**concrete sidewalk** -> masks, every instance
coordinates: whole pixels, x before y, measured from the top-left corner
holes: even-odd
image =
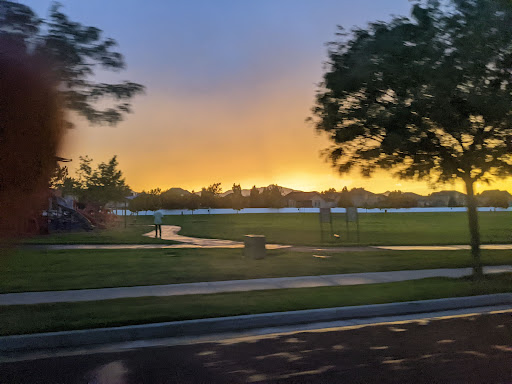
[[[207,282],[161,285],[74,290],[62,291],[30,292],[0,294],[0,306],[11,305],[20,305],[65,302],[93,301],[124,298],[130,298],[152,296],[173,296],[230,292],[239,292],[263,290],[334,286],[342,286],[384,283],[435,277],[443,277],[458,278],[472,274],[472,268],[460,268],[458,269],[435,269],[361,273],[311,276],[289,277]],[[508,265],[484,267],[484,273],[488,274],[508,272],[512,272],[512,266]]]

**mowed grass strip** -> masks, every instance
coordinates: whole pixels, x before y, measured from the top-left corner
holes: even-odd
[[[263,278],[403,270],[472,267],[472,259],[468,250],[446,251],[380,251],[332,253],[315,252],[305,253],[282,250],[268,251],[268,257],[262,260],[245,259],[241,249],[179,249],[157,250],[74,250],[52,251],[19,249],[11,254],[0,258],[0,293],[12,292],[39,291],[182,283]],[[512,264],[512,250],[483,250],[482,261],[483,265],[499,265]],[[327,256],[327,258],[317,258],[313,255]]]
[[[151,297],[88,302],[9,306],[1,307],[0,316],[0,335],[7,335],[96,328],[206,318],[310,309],[432,299],[507,292],[512,291],[512,274],[503,274],[490,277],[483,281],[476,282],[466,279],[433,278],[413,281],[368,285],[292,289],[167,297]]]
[[[27,244],[173,244],[177,242],[151,237],[144,236],[142,235],[155,229],[148,220],[148,224],[132,224],[124,228],[124,225],[115,228],[105,229],[95,229],[91,231],[83,231],[54,233],[47,235],[36,236],[24,239],[23,242]]]
[[[182,226],[180,234],[197,237],[242,240],[245,234],[260,234],[265,235],[268,243],[280,243],[278,244],[325,246],[353,245],[357,244],[356,228],[355,223],[350,223],[348,236],[344,214],[333,214],[333,228],[335,233],[340,235],[340,239],[327,236],[322,240],[318,213],[290,213],[286,214],[246,214],[166,216],[163,223]],[[360,213],[360,245],[412,245],[469,244],[469,234],[467,216],[466,212],[435,212],[431,213]],[[479,212],[481,235],[481,242],[486,243],[512,243],[512,212]],[[140,216],[139,222],[149,222],[153,218]],[[329,226],[324,224],[325,235],[329,232]]]

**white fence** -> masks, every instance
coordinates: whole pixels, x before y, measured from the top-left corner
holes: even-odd
[[[160,210],[165,216],[176,215],[197,215],[220,214],[237,214],[260,213],[319,213],[319,208],[282,208],[278,209],[268,208],[246,208],[238,211],[233,209],[198,209],[193,211],[180,209],[176,210]],[[466,212],[466,207],[435,207],[423,208],[417,207],[415,208],[385,209],[370,209],[358,208],[358,213],[417,213],[440,212]],[[512,207],[508,209],[487,207],[480,207],[477,209],[481,212],[497,211],[502,212],[512,212]],[[345,208],[332,208],[330,212],[337,213],[346,213]],[[138,215],[153,215],[153,211],[139,211]],[[123,215],[125,210],[116,210],[115,213],[119,215]],[[131,211],[127,210],[127,214],[132,215]]]

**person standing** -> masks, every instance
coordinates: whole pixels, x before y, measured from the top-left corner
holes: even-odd
[[[162,224],[163,213],[159,210],[158,210],[154,212],[153,217],[154,215],[155,233],[155,238],[157,238],[159,233],[159,235],[160,239],[162,236],[161,224]]]

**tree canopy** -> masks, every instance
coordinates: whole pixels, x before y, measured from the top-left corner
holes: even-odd
[[[398,177],[444,182],[459,178],[471,181],[487,181],[492,177],[508,176],[512,170],[511,157],[506,147],[506,137],[511,134],[512,78],[512,9],[506,2],[483,0],[453,0],[442,6],[436,1],[417,3],[412,7],[412,18],[394,18],[390,23],[378,22],[370,24],[367,29],[354,29],[350,35],[340,32],[338,41],[330,45],[328,68],[314,108],[317,129],[326,132],[334,145],[327,153],[342,174],[357,167],[367,177],[378,168],[390,170]]]
[[[232,187],[232,190],[234,192],[230,195],[231,199],[231,206],[236,210],[240,210],[245,207],[244,206],[244,198],[242,194],[242,189],[240,184],[236,184],[234,183]]]
[[[92,165],[93,160],[86,156],[80,158],[80,165],[76,178],[70,177],[64,177],[61,188],[64,194],[69,194],[77,197],[80,203],[95,203],[103,206],[109,202],[118,202],[123,200],[130,192],[130,188],[126,183],[121,171],[118,168],[117,156],[113,156],[107,163],[102,162],[94,169]]]
[[[249,202],[250,207],[255,208],[255,207],[259,207],[261,204],[261,200],[260,193],[257,187],[254,185],[251,189],[250,191]]]
[[[32,55],[38,55],[50,61],[60,91],[64,106],[84,117],[93,124],[116,124],[122,120],[124,115],[131,111],[130,100],[137,94],[144,92],[142,85],[129,81],[117,83],[108,83],[96,82],[92,78],[96,71],[101,70],[119,71],[125,68],[125,62],[123,56],[115,50],[117,44],[115,40],[103,37],[101,30],[95,27],[82,25],[69,19],[61,10],[60,4],[55,3],[51,6],[47,20],[40,18],[30,7],[16,2],[4,0],[0,2],[0,38],[9,40],[19,48]],[[102,109],[98,106],[98,101],[107,101],[109,106]]]
[[[508,208],[510,204],[509,203],[512,199],[512,197],[509,192],[505,191],[495,190],[490,190],[482,192],[478,195],[478,199],[481,205],[486,206],[501,208]]]
[[[285,201],[282,194],[282,189],[278,185],[272,184],[264,188],[262,192],[260,197],[262,203],[264,207],[275,208],[281,208],[285,206]]]
[[[468,196],[468,208],[473,255],[478,259],[479,251],[479,235],[473,184],[511,175],[512,157],[505,144],[512,133],[512,4],[503,0],[426,0],[413,3],[410,18],[394,17],[390,22],[375,22],[347,33],[340,29],[337,41],[330,44],[329,59],[314,109],[316,130],[327,133],[332,145],[325,153],[341,174],[358,169],[363,176],[371,176],[377,168],[386,170],[399,178],[425,180],[433,184],[449,182],[458,179],[465,183]]]
[[[340,193],[337,206],[342,207],[346,208],[355,206],[350,192],[346,186],[345,186]]]
[[[413,198],[403,194],[401,190],[396,190],[398,191],[393,191],[389,193],[386,197],[379,205],[383,208],[409,208],[417,206],[417,201]]]
[[[200,198],[200,205],[205,208],[216,208],[217,198],[222,192],[221,183],[213,183],[207,187],[203,187],[201,191]]]

